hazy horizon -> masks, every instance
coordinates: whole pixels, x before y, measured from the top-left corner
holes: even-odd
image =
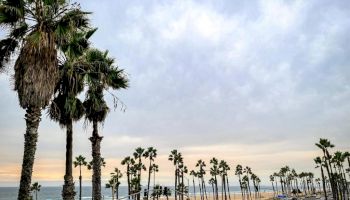
[[[126,156],[132,155],[135,148],[154,146],[159,151],[155,162],[161,166],[156,179],[162,184],[171,184],[173,179],[173,165],[167,159],[171,149],[178,149],[183,155],[185,164],[192,170],[198,158],[205,160],[209,169],[209,158],[214,157],[226,160],[232,169],[238,164],[249,166],[262,180],[262,185],[269,185],[268,175],[286,165],[299,171],[311,171],[319,176],[312,159],[321,153],[314,144],[321,138],[329,138],[338,150],[349,150],[350,131],[350,34],[350,1],[232,1],[228,0],[210,1],[147,1],[79,0],[83,10],[92,11],[92,24],[99,29],[92,38],[93,46],[110,52],[119,66],[128,73],[130,80],[130,89],[114,92],[126,106],[125,112],[112,109],[100,131],[103,136],[101,153],[108,165],[103,170],[103,183],[107,180],[114,167],[125,169],[119,162]],[[3,137],[0,141],[0,186],[14,186],[19,185],[25,131],[24,110],[20,108],[11,77],[14,71],[10,70],[4,74],[0,74],[0,131]],[[57,123],[50,121],[44,110],[39,130],[38,145],[32,181],[45,185],[54,184],[58,186],[63,184],[65,157],[65,132]],[[90,125],[84,126],[84,119],[74,125],[74,157],[81,154],[90,160]],[[237,179],[231,169],[230,179],[231,185],[237,185]],[[87,185],[91,172],[84,169],[83,176]],[[79,172],[74,168],[74,177],[77,186]],[[110,107],[113,100],[106,94]],[[1,37],[5,34],[1,29]]]

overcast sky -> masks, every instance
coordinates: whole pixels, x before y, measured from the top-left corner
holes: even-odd
[[[227,160],[232,168],[237,164],[248,165],[267,184],[269,174],[287,164],[299,171],[314,171],[313,158],[320,153],[314,145],[320,137],[329,139],[341,150],[349,150],[350,108],[350,1],[234,1],[228,0],[206,1],[152,1],[80,0],[82,8],[93,13],[91,17],[93,25],[99,28],[92,38],[93,46],[110,52],[116,59],[118,65],[128,73],[130,80],[130,89],[115,93],[127,106],[126,111],[112,110],[100,131],[104,137],[102,144],[102,155],[107,161],[107,166],[103,171],[105,181],[113,167],[120,167],[120,159],[131,154],[136,147],[155,146],[160,153],[157,161],[160,165],[159,182],[166,184],[173,180],[173,168],[167,157],[170,151],[175,148],[184,153],[185,164],[192,170],[196,160],[202,158],[208,163],[212,156]],[[13,90],[12,70],[0,76],[0,132],[2,136],[0,143],[0,185],[18,185],[22,158],[25,127],[24,112],[19,106],[16,94]],[[45,110],[40,128],[33,181],[38,181],[45,185],[59,185],[63,184],[65,147],[65,132],[56,124],[48,119]],[[88,125],[84,128],[83,121],[74,126],[74,156],[81,154],[90,159],[90,140],[91,130]],[[85,180],[91,179],[89,171],[84,171]],[[236,183],[236,179],[231,171],[231,182]],[[112,107],[111,98],[105,95],[109,102]]]

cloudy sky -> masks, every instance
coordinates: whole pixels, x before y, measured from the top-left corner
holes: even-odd
[[[207,1],[152,1],[80,0],[83,9],[94,12],[91,16],[93,25],[99,28],[92,40],[95,48],[108,49],[120,67],[125,69],[130,79],[130,88],[116,93],[127,106],[125,113],[119,109],[112,111],[100,131],[104,137],[102,144],[102,155],[108,161],[103,173],[105,181],[114,167],[120,167],[120,159],[131,154],[136,147],[156,146],[160,155],[157,160],[160,166],[159,183],[169,184],[172,179],[173,168],[167,157],[171,149],[177,149],[184,154],[185,163],[192,169],[196,160],[201,158],[208,162],[212,156],[227,160],[232,167],[237,164],[248,165],[267,184],[269,174],[287,164],[299,171],[314,171],[313,158],[320,153],[314,144],[321,137],[329,138],[341,150],[349,150],[350,128],[350,12],[350,1],[233,1],[229,0]],[[0,130],[2,137],[0,141],[0,186],[18,185],[25,129],[24,111],[19,107],[11,76],[14,72],[10,71],[0,76]],[[45,110],[39,132],[39,139],[33,179],[45,185],[62,185],[64,172],[65,133],[58,125],[48,119]],[[83,121],[74,126],[74,155],[82,154],[90,159],[89,124],[84,128]],[[84,177],[88,183],[90,172],[84,170]],[[237,181],[231,174],[233,185]],[[111,98],[107,97],[112,106]]]

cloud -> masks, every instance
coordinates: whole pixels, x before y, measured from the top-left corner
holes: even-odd
[[[100,131],[104,138],[102,142],[102,154],[111,162],[107,171],[118,165],[121,158],[132,153],[136,146],[154,146],[159,149],[163,170],[158,177],[165,182],[173,167],[167,161],[167,153],[178,147],[191,162],[202,157],[208,158],[213,154],[221,155],[230,160],[237,160],[255,167],[258,173],[266,175],[284,163],[296,166],[301,170],[313,169],[312,157],[316,154],[314,144],[321,137],[329,138],[341,149],[348,149],[350,101],[350,61],[348,57],[350,42],[349,4],[341,2],[295,1],[290,2],[272,1],[176,1],[169,2],[113,1],[103,0],[98,7],[94,0],[81,1],[82,7],[93,12],[93,24],[100,28],[92,38],[94,46],[110,50],[111,55],[115,56],[118,65],[126,70],[130,76],[130,89],[116,93],[127,106],[126,112],[111,112]],[[0,115],[0,129],[6,139],[0,143],[1,152],[11,151],[0,154],[5,160],[1,166],[20,162],[21,152],[14,148],[22,145],[24,129],[23,110],[18,107],[16,94],[10,90],[9,80],[0,75],[0,109],[6,115]],[[50,157],[57,159],[57,164],[63,167],[65,132],[44,117],[40,130],[38,158],[46,160]],[[77,123],[74,130],[74,153],[90,156],[90,126],[84,129],[82,123]],[[106,94],[109,104],[111,99]]]

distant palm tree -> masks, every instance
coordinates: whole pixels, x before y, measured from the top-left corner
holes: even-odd
[[[137,187],[137,191],[135,192],[138,192],[137,197],[138,200],[140,200],[141,181],[141,174],[142,170],[146,170],[146,168],[144,164],[142,162],[142,157],[146,157],[145,149],[144,149],[140,147],[136,148],[134,153],[133,154],[135,160],[139,162],[138,163],[136,167],[138,172],[137,171],[137,175],[138,183],[136,187]]]
[[[150,182],[152,170],[153,169],[152,166],[152,162],[154,162],[154,158],[156,158],[157,154],[157,150],[153,147],[148,147],[148,148],[144,154],[144,157],[149,158],[149,163],[148,176],[147,193],[146,199],[148,199],[149,196]]]
[[[230,200],[229,188],[228,181],[228,175],[227,173],[229,169],[230,171],[230,168],[226,161],[222,160],[221,160],[219,164],[220,176],[221,174],[222,182],[222,187],[223,187],[222,191],[224,191],[224,194],[221,195],[225,197],[225,200],[227,200],[227,197],[228,195]]]
[[[338,192],[336,184],[334,180],[331,164],[331,156],[328,150],[329,148],[333,148],[335,146],[327,139],[320,138],[319,143],[314,144],[321,149],[323,153],[323,156],[325,160],[325,166],[329,179],[332,191],[333,198],[336,199],[338,198]]]
[[[153,189],[155,186],[155,178],[156,172],[160,171],[159,170],[159,166],[153,163],[151,167],[151,171],[153,174]]]
[[[131,180],[131,175],[130,171],[131,173],[130,167],[135,164],[135,160],[129,156],[127,157],[125,157],[121,162],[122,165],[126,165],[127,167],[126,173],[127,177],[128,193],[128,195],[131,195],[131,186],[130,188]]]
[[[193,184],[193,188],[194,200],[196,200],[196,189],[195,180],[194,180],[196,176],[197,178],[197,173],[193,170],[191,170],[190,173],[191,176],[194,176],[192,178]]]
[[[252,173],[251,168],[247,166],[246,166],[243,171],[243,173],[245,173],[247,178],[246,180],[248,192],[249,192],[249,197],[251,200],[251,193],[250,184],[249,177]]]
[[[81,167],[83,166],[87,166],[87,162],[85,160],[86,158],[81,155],[79,155],[74,162],[74,166],[77,167],[79,166],[79,199],[81,200],[82,196],[82,182]]]
[[[169,198],[170,195],[171,197],[171,191],[168,187],[164,187],[163,191],[163,195],[167,197],[165,198],[168,200]]]
[[[242,165],[239,164],[236,166],[235,175],[239,176],[238,177],[241,191],[242,199],[244,199],[244,194],[242,186],[242,182],[241,177],[243,173],[243,169]]]
[[[83,104],[86,111],[85,115],[87,120],[93,124],[93,131],[90,140],[92,145],[93,169],[92,179],[93,197],[96,200],[101,200],[101,170],[100,165],[101,159],[100,144],[103,137],[98,134],[98,124],[105,121],[109,109],[105,100],[103,92],[109,89],[117,90],[128,88],[128,80],[125,75],[124,71],[115,66],[114,65],[114,60],[108,56],[108,51],[104,52],[96,49],[90,49],[85,54],[84,60],[90,68],[89,72],[86,75],[86,79],[88,84],[88,88],[86,94],[86,98]]]
[[[215,179],[213,178],[214,177],[210,178],[208,182],[209,184],[210,186],[211,184],[212,190],[213,199],[215,199],[215,185],[214,187],[215,183]]]
[[[182,154],[175,149],[176,150],[172,150],[170,156],[169,154],[168,160],[173,161],[173,165],[175,166],[175,195],[174,193],[175,197],[175,200],[177,200],[177,196],[178,194],[177,190],[178,190],[177,186],[178,184],[179,168],[180,163],[182,163],[183,157],[182,159]]]
[[[20,106],[26,110],[25,118],[26,122],[26,128],[24,149],[18,199],[28,199],[30,194],[30,189],[35,155],[38,136],[38,129],[41,116],[41,110],[45,108],[49,103],[52,97],[54,90],[59,79],[58,56],[61,52],[61,48],[69,37],[79,29],[82,30],[88,27],[87,13],[80,10],[79,4],[70,4],[70,1],[65,0],[55,1],[34,1],[12,0],[2,0],[0,6],[0,26],[9,32],[8,36],[4,39],[0,40],[0,71],[4,68],[5,64],[9,63],[11,56],[16,54],[18,55],[14,64],[15,73],[14,76],[14,88],[18,95]]]
[[[274,198],[276,195],[274,184],[275,178],[273,175],[270,175],[270,179],[272,186],[274,194]]]
[[[119,179],[122,178],[123,174],[121,172],[118,168],[115,168],[114,172],[111,173],[111,178],[106,185],[106,188],[111,188],[112,194],[112,199],[114,200],[116,196],[117,200],[119,197],[119,187],[120,183]]]
[[[41,187],[42,186],[37,183],[39,182],[34,182],[36,183],[33,183],[30,189],[32,192],[35,192],[36,199],[35,197],[36,200],[39,198],[37,197],[39,190],[40,192]]]
[[[204,176],[206,173],[205,169],[206,165],[204,161],[200,159],[200,160],[197,161],[196,166],[197,167],[199,168],[199,172],[198,170],[197,175],[201,180],[201,184],[202,190],[201,188],[203,195],[204,193],[205,198],[208,199],[206,191],[205,180],[204,181]]]
[[[219,163],[217,158],[213,157],[210,161],[210,164],[212,164],[212,167],[210,169],[210,174],[213,176],[214,180],[214,192],[215,194],[214,199],[218,200],[218,190],[217,177],[220,173],[220,171],[218,165]]]

